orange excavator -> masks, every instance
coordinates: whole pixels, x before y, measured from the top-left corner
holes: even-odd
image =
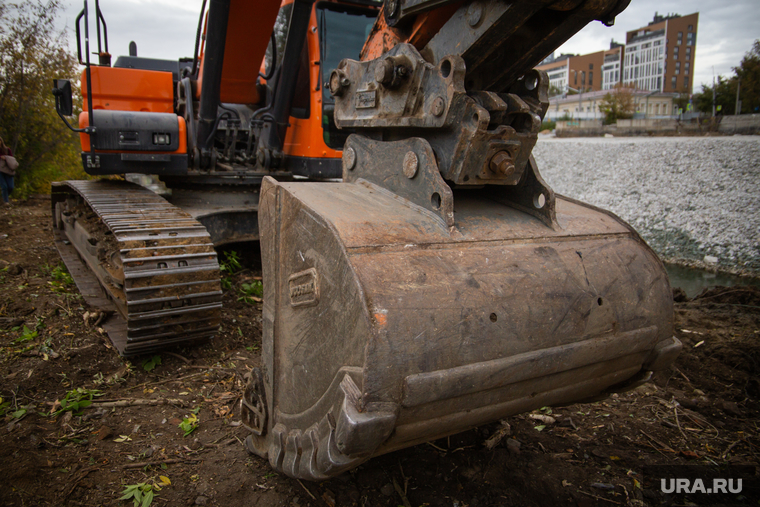
[[[98,64],[90,62],[88,4],[77,19],[77,41],[84,18],[83,110],[78,121],[84,169],[91,175],[156,174],[172,192],[167,198],[120,179],[58,182],[53,185],[52,209],[58,248],[85,298],[111,315],[104,325],[120,354],[131,355],[212,338],[218,327],[221,293],[215,245],[260,240],[264,287],[262,365],[251,372],[241,406],[242,421],[250,432],[245,447],[291,477],[318,480],[334,476],[376,455],[454,433],[540,406],[597,399],[638,386],[674,360],[682,345],[674,338],[671,289],[661,262],[636,232],[613,214],[557,194],[543,181],[531,152],[548,106],[548,76],[532,68],[579,30],[596,19],[610,26],[630,0],[284,0],[212,0],[203,3],[194,57],[171,62],[138,57],[134,48],[111,64],[105,20],[96,0]],[[72,113],[71,83],[60,79],[53,88],[63,120]]]

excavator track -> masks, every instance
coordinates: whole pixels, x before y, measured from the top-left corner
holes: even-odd
[[[52,208],[57,247],[85,300],[91,305],[111,315],[103,326],[120,355],[127,356],[150,353],[172,346],[183,345],[211,339],[219,328],[222,293],[218,260],[211,238],[202,224],[152,191],[128,182],[103,180],[99,181],[66,181],[53,184]]]

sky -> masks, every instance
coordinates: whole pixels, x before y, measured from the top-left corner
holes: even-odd
[[[625,32],[648,24],[656,12],[661,14],[676,13],[683,15],[699,12],[695,66],[694,92],[700,92],[702,83],[711,84],[714,75],[732,75],[732,67],[738,66],[745,53],[750,50],[753,41],[760,38],[760,0],[632,0],[627,9],[618,16],[613,27],[606,27],[599,22],[593,22],[558,49],[556,54],[565,53],[585,54],[609,48],[610,38],[624,43]],[[167,59],[175,59],[193,54],[195,35],[202,0],[100,0],[100,7],[108,25],[109,49],[114,56],[128,54],[128,43],[133,40],[137,43],[139,56]],[[63,0],[67,7],[59,20],[60,28],[68,28],[71,47],[75,49],[74,22],[83,5],[82,0]],[[96,43],[94,31],[91,40],[93,50]],[[90,0],[90,8],[94,13],[94,0]]]

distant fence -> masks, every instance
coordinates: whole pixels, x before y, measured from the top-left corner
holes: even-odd
[[[715,118],[696,118],[682,121],[678,119],[636,119],[618,120],[616,124],[604,126],[601,120],[589,120],[557,121],[556,133],[557,137],[590,137],[608,134],[620,136],[663,135],[695,135],[716,132],[724,134],[760,134],[760,114],[750,114],[752,115],[724,116],[719,116]]]
[[[750,114],[748,115],[728,116],[724,116],[721,121],[718,128],[719,132],[729,134],[760,134],[760,114]]]

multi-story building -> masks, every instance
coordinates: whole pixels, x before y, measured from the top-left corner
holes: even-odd
[[[617,43],[613,40],[610,45],[610,49],[604,52],[604,59],[602,67],[602,90],[609,90],[613,88],[622,81],[623,74],[623,61],[624,45]]]
[[[676,93],[692,93],[697,34],[698,13],[682,16],[675,14],[663,16],[656,13],[648,26],[626,32],[626,45],[612,41],[609,50],[582,55],[563,55],[546,59],[537,69],[547,71],[554,94],[583,93],[611,89],[620,83],[640,90]]]
[[[623,83],[644,90],[655,91],[692,93],[697,33],[698,13],[682,16],[675,14],[663,16],[656,14],[648,26],[627,32],[623,68]]]
[[[539,65],[537,69],[546,71],[549,77],[550,83],[558,93],[565,94],[569,91],[580,92],[598,91],[602,89],[602,68],[606,51],[601,51],[585,55],[568,55],[564,54],[556,58],[552,62]]]

